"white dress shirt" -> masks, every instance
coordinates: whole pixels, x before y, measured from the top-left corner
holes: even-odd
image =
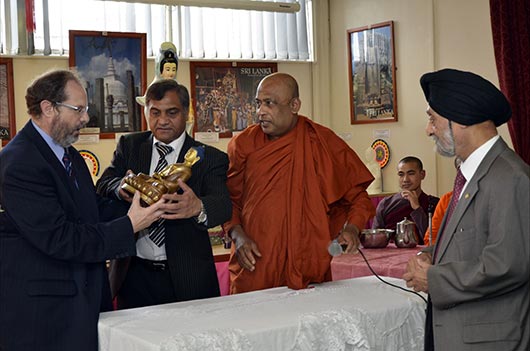
[[[482,161],[494,144],[500,137],[498,134],[490,139],[470,154],[468,158],[460,164],[460,170],[465,178],[466,182],[460,194],[460,198],[464,193],[466,188],[479,166]]]
[[[144,259],[156,261],[161,260],[167,260],[165,245],[157,246],[149,237],[149,233],[147,229],[144,230],[140,231],[136,244],[137,252],[137,256]],[[166,145],[173,147],[173,150],[165,157],[169,164],[176,163],[179,155],[184,143],[186,133],[182,133],[180,137]],[[150,174],[153,174],[160,157],[155,145],[156,142],[160,142],[153,136],[152,158],[151,156]]]

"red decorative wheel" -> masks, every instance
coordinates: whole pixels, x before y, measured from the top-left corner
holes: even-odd
[[[100,164],[98,159],[94,153],[88,150],[79,150],[79,152],[83,158],[84,158],[87,165],[93,176],[97,176],[99,174],[100,168]]]
[[[380,168],[384,168],[387,164],[390,158],[390,150],[388,145],[384,140],[380,139],[377,139],[372,143],[371,147],[375,150],[376,154],[376,161],[380,164]]]

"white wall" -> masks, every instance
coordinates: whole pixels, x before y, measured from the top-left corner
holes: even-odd
[[[498,86],[498,79],[494,55],[489,6],[489,0],[470,0],[466,1],[452,0],[435,0],[434,10],[436,14],[434,26],[434,38],[435,65],[436,69],[448,67],[471,71],[482,76]],[[438,184],[441,189],[452,189],[455,172],[454,171],[453,161],[437,155],[437,162]],[[509,145],[513,148],[506,123],[498,129],[500,134]]]

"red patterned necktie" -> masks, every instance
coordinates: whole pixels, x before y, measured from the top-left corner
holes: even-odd
[[[73,176],[73,172],[71,159],[67,149],[65,147],[63,157],[62,156],[62,161],[64,165],[66,172],[67,173],[69,177],[71,177]]]
[[[70,155],[67,148],[64,148],[64,154],[62,158],[62,161],[64,165],[66,173],[77,189],[79,189],[79,185],[78,185],[74,169],[72,163]]]
[[[459,168],[458,168],[456,176],[454,183],[453,193],[450,204],[447,209],[447,214],[445,224],[445,228],[446,228],[455,209],[459,201],[461,193],[466,183],[466,179],[463,175]],[[436,247],[434,257],[436,257],[437,252],[441,242],[441,239],[446,229],[439,234]]]
[[[448,211],[446,223],[448,223],[448,222],[452,215],[454,210],[456,207],[459,201],[461,193],[466,182],[466,180],[459,168],[457,172],[454,184],[453,192],[453,196],[447,210]]]

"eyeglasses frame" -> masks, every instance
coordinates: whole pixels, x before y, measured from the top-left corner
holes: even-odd
[[[89,107],[90,106],[81,107],[72,105],[65,103],[59,102],[55,102],[53,103],[57,106],[61,106],[66,107],[80,114],[83,114],[84,112],[88,113]]]

